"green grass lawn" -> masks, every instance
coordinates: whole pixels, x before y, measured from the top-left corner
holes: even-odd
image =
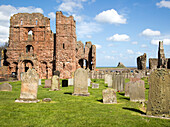
[[[48,127],[46,126],[63,127],[83,127],[81,126],[90,127],[110,127],[114,126],[125,127],[135,127],[133,126],[140,127],[166,127],[170,126],[170,120],[161,119],[155,118],[150,118],[141,116],[145,111],[141,109],[142,105],[138,103],[130,102],[128,97],[124,97],[124,93],[117,93],[117,100],[118,104],[102,104],[102,90],[108,87],[104,84],[104,80],[91,80],[100,84],[100,89],[93,89],[89,87],[90,96],[88,97],[72,96],[73,90],[73,86],[65,87],[61,87],[61,91],[49,91],[49,88],[43,88],[44,84],[44,79],[42,82],[42,86],[39,86],[38,91],[38,99],[41,100],[44,98],[51,98],[53,102],[45,103],[41,101],[38,103],[33,103],[29,104],[23,103],[16,103],[14,102],[17,97],[18,99],[20,95],[21,81],[15,82],[9,82],[13,87],[12,92],[0,91],[0,126],[22,127],[27,126],[41,126]],[[147,79],[143,79],[146,83],[146,101],[148,97],[148,89]]]

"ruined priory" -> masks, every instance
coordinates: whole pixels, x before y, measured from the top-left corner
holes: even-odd
[[[73,16],[66,17],[60,12],[56,12],[56,33],[53,33],[50,28],[50,19],[46,17],[39,13],[31,13],[33,14],[25,13],[19,13],[12,16],[10,20],[9,44],[7,50],[3,53],[1,62],[1,66],[9,66],[9,74],[13,73],[17,75],[18,79],[22,78],[21,77],[21,73],[26,71],[30,68],[34,68],[39,75],[41,79],[47,79],[51,78],[56,70],[60,71],[60,78],[71,78],[72,74],[76,69],[80,68],[84,68],[90,70],[94,70],[96,67],[96,46],[90,42],[86,42],[85,47],[81,40],[77,42],[76,31],[76,23],[74,20]]]

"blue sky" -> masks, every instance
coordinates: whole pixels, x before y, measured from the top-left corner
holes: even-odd
[[[81,40],[84,44],[86,41],[90,41],[97,46],[97,66],[117,66],[118,62],[122,62],[126,66],[136,66],[136,58],[144,53],[147,53],[147,67],[148,65],[148,58],[157,58],[158,45],[159,39],[164,41],[165,56],[170,58],[170,1],[166,0],[100,0],[27,0],[0,0],[0,44],[2,44],[8,40],[9,32],[9,22],[10,16],[15,13],[30,12],[28,13],[37,12],[43,13],[43,14],[51,19],[51,29],[55,34],[55,15],[56,11],[62,11],[66,16],[73,15],[76,21],[77,29],[77,41]]]

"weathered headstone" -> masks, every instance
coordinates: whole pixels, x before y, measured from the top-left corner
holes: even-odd
[[[51,88],[51,81],[52,80],[48,79],[46,81],[45,79],[45,84],[44,88]]]
[[[93,83],[92,84],[92,89],[98,88],[97,89],[99,88],[99,84]]]
[[[22,78],[21,91],[20,98],[15,101],[15,102],[26,103],[34,103],[38,102],[37,98],[38,84],[39,80],[39,76],[36,71],[35,69],[30,69],[25,73],[23,73]]]
[[[56,91],[60,90],[60,80],[58,75],[54,75],[52,78],[52,82],[50,91]]]
[[[112,81],[113,83],[112,75],[111,74],[107,74],[106,78],[106,82],[107,82],[109,88],[112,88]]]
[[[39,79],[39,84],[37,85],[41,85],[41,79]]]
[[[5,84],[1,84],[0,87],[0,91],[12,91],[12,86],[8,83],[3,83]]]
[[[116,93],[113,89],[109,88],[106,89],[105,88],[102,92],[103,96],[103,103],[106,104],[110,104],[117,103],[117,100]]]
[[[105,84],[108,83],[107,78],[108,80],[107,76],[108,78],[108,74],[105,74],[104,78],[105,82]]]
[[[129,87],[129,89],[130,101],[136,102],[140,101],[138,102],[144,102],[145,100],[145,84],[143,80],[138,80],[140,81],[132,82],[131,83]]]
[[[129,78],[131,82],[135,82],[140,80],[140,78],[133,78],[131,77]]]
[[[88,96],[91,94],[89,93],[88,92],[88,72],[84,69],[80,68],[76,70],[74,74],[74,91],[73,95],[82,96]]]
[[[68,80],[62,80],[62,87],[68,87]]]
[[[158,69],[151,73],[151,74],[149,78],[149,94],[147,108],[147,115],[160,116],[170,117],[170,71],[169,71],[165,69]]]
[[[128,97],[129,97],[129,87],[132,82],[129,82],[125,84],[125,96]]]
[[[74,79],[72,78],[70,79],[68,79],[68,86],[73,86],[74,84]]]

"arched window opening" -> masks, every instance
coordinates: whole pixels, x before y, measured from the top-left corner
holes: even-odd
[[[32,41],[33,39],[33,31],[31,30],[29,31],[28,32],[28,41]]]
[[[38,22],[36,19],[36,24],[37,26]]]
[[[65,63],[63,63],[63,69],[65,69]]]
[[[63,42],[63,49],[65,49],[65,44]]]
[[[26,48],[26,53],[33,53],[33,51],[34,49],[32,45],[27,45]]]
[[[23,25],[23,21],[21,19],[21,25]]]

